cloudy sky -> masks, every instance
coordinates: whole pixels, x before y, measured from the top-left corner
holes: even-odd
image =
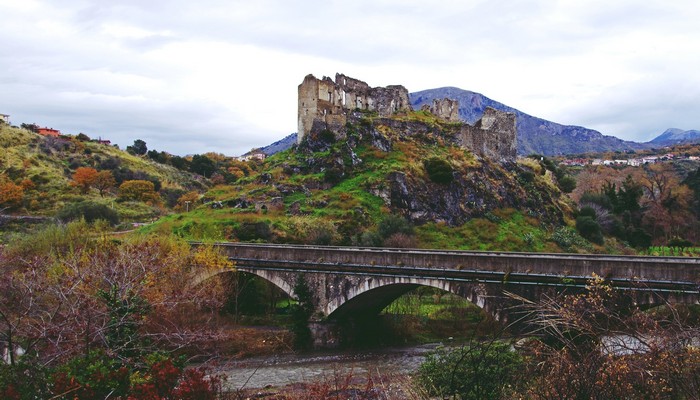
[[[11,115],[12,124],[30,123],[111,140],[122,148],[141,138],[149,148],[182,155],[214,151],[234,156],[275,141],[296,130],[297,86],[307,74],[334,76],[338,72],[367,81],[372,86],[403,84],[410,92],[450,85],[474,91],[533,115],[563,124],[580,125],[628,140],[647,141],[671,127],[700,130],[700,1],[694,0],[444,0],[437,2],[422,0],[246,0],[0,0],[0,113]]]

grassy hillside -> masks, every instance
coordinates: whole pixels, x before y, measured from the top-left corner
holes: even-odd
[[[294,243],[526,251],[608,251],[612,250],[594,246],[563,226],[572,221],[572,205],[559,189],[554,175],[535,160],[527,159],[517,163],[501,164],[477,157],[469,151],[450,144],[452,125],[420,112],[401,116],[403,128],[398,130],[394,123],[367,115],[349,124],[339,133],[324,132],[291,149],[268,158],[258,170],[230,185],[216,185],[205,194],[206,203],[193,205],[190,212],[166,216],[143,231],[171,232],[191,240],[219,240]],[[425,160],[440,160],[449,170],[448,181],[436,181]]]
[[[154,182],[160,194],[164,195],[171,191],[203,190],[206,186],[204,179],[171,166],[157,163],[147,158],[133,155],[112,146],[68,136],[58,138],[44,137],[25,129],[11,127],[0,123],[0,146],[3,150],[0,154],[0,184],[22,188],[22,199],[13,203],[0,198],[0,207],[4,214],[42,216],[51,217],[67,205],[87,200],[106,205],[116,210],[123,221],[139,221],[153,218],[167,212],[167,201],[153,201],[149,203],[137,201],[117,201],[118,185],[126,180],[141,179]],[[84,192],[74,185],[73,175],[79,167],[89,167],[99,171],[108,171],[114,176],[116,185],[101,195],[95,188]]]

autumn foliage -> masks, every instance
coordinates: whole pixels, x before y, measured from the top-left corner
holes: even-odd
[[[23,187],[14,183],[8,179],[4,179],[0,175],[0,208],[13,208],[18,206],[21,204],[24,197],[24,191]]]
[[[54,383],[66,390],[77,384],[86,393],[84,398],[102,398],[94,382],[106,380],[122,383],[121,366],[133,371],[141,369],[141,360],[156,350],[191,355],[210,355],[220,347],[217,343],[226,338],[215,323],[224,298],[222,284],[216,279],[198,278],[231,267],[227,259],[208,247],[191,248],[187,243],[170,238],[154,236],[140,236],[116,241],[97,234],[85,222],[74,222],[62,227],[53,227],[35,236],[0,249],[0,342],[12,349],[22,348],[25,353],[20,359],[12,355],[9,368],[12,372],[29,361],[33,370],[60,368],[53,376]],[[62,365],[71,365],[76,360],[86,360],[97,375],[82,378],[93,383],[91,389],[80,383],[75,371],[88,371],[87,367],[60,369]],[[202,377],[188,371],[184,376],[193,382],[188,390],[196,391]],[[0,371],[0,392],[6,394],[17,388],[2,387],[2,371]],[[94,355],[96,350],[111,362],[104,362]],[[176,397],[147,397],[152,398],[188,398],[172,394]]]
[[[160,198],[155,190],[155,186],[152,182],[144,180],[130,180],[122,183],[119,187],[119,195],[118,193],[119,200],[126,201],[139,201],[152,203],[154,204],[159,202]]]

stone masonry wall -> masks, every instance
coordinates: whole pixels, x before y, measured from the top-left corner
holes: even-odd
[[[357,109],[376,112],[379,117],[390,117],[396,112],[412,110],[407,89],[400,85],[372,88],[366,82],[337,73],[334,80],[328,77],[318,79],[309,73],[298,87],[298,130],[297,143],[301,143],[306,135],[313,132],[317,133],[327,129],[333,132],[340,132],[348,121],[348,114]],[[503,112],[487,107],[481,120],[472,126],[465,123],[462,127],[457,140],[459,145],[470,150],[479,155],[502,161],[513,161],[516,157],[516,127],[514,114]],[[440,118],[452,122],[460,122],[458,100],[448,99],[434,100],[429,111]]]
[[[298,104],[299,108],[298,121],[298,144],[302,141],[305,136],[313,131],[319,131],[325,129],[336,131],[347,123],[347,113],[356,109],[374,111],[380,116],[384,117],[389,116],[398,111],[409,111],[411,108],[407,89],[400,85],[372,88],[365,82],[336,73],[335,82],[328,77],[319,80],[312,75],[307,75],[298,89],[299,97]]]

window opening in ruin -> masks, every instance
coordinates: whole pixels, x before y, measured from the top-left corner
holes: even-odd
[[[331,102],[332,102],[332,93],[330,90],[328,93],[328,101]]]

